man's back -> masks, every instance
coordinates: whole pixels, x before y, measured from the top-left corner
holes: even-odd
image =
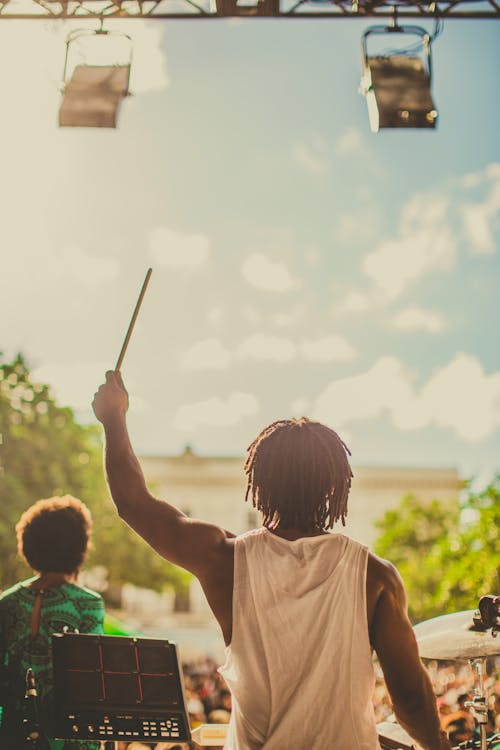
[[[153,496],[148,490],[142,470],[130,443],[126,423],[128,397],[119,372],[109,372],[93,401],[95,414],[104,425],[106,436],[106,469],[110,490],[120,516],[166,559],[190,571],[200,580],[210,605],[220,625],[227,645],[231,644],[233,635],[233,593],[240,597],[235,535],[213,524],[187,517],[176,507]],[[335,523],[345,521],[352,472],[347,458],[349,451],[339,436],[327,426],[303,418],[274,422],[263,430],[249,446],[245,469],[248,479],[246,496],[261,513],[264,529],[261,534],[274,534],[289,540],[304,538],[310,543],[324,544],[321,538]],[[419,659],[416,641],[407,613],[406,594],[399,574],[390,564],[370,554],[355,576],[357,623],[363,622],[362,650],[370,642],[379,657],[398,720],[425,750],[450,750],[450,744],[441,732],[432,685]],[[317,638],[310,635],[302,641],[316,650],[315,663],[328,664],[329,650],[317,652]],[[295,621],[308,617],[306,597],[301,597]],[[319,684],[322,708],[339,699],[338,695],[323,695]],[[261,602],[262,616],[272,619],[277,612]],[[266,739],[276,702],[269,691],[270,708]],[[349,690],[350,712],[356,709],[357,694]],[[299,700],[304,722],[308,715],[305,705]],[[331,733],[324,747],[332,747],[335,736]],[[258,673],[254,669],[255,691],[259,690]],[[310,659],[301,651],[306,672]],[[371,679],[371,663],[362,679]],[[287,626],[283,638],[290,638],[293,631]],[[259,716],[246,717],[251,723],[260,722]],[[236,638],[243,630],[236,619]],[[367,584],[360,586],[360,569]],[[259,645],[256,641],[252,650],[257,654]],[[329,633],[328,643],[334,639]]]
[[[265,745],[266,750],[317,748],[372,750],[379,748],[372,704],[374,681],[366,609],[366,589],[367,549],[345,536],[338,534],[307,536],[290,541],[277,536],[264,527],[236,538],[235,545],[232,640],[222,672],[233,694],[233,710],[226,750],[257,750]]]

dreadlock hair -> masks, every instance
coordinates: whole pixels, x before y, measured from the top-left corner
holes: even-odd
[[[245,501],[251,496],[253,505],[263,514],[263,525],[269,528],[295,528],[306,531],[330,529],[339,518],[344,526],[347,513],[347,501],[353,475],[348,459],[350,451],[337,433],[323,424],[302,417],[298,419],[279,420],[266,427],[249,446],[245,467],[247,478]]]

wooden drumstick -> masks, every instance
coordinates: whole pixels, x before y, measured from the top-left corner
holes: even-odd
[[[141,305],[152,273],[152,268],[149,268],[147,272],[130,322],[118,359],[115,368],[116,372],[120,370],[129,342]]]

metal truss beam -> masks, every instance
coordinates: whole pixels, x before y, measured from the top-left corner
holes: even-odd
[[[114,18],[141,19],[210,19],[228,17],[321,18],[346,19],[393,18],[396,9],[398,20],[410,19],[500,19],[500,0],[430,0],[426,2],[418,0],[331,0],[0,0],[0,20],[12,19],[49,20],[105,20]]]

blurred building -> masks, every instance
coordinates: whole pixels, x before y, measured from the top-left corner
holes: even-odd
[[[155,494],[170,501],[188,515],[212,522],[235,533],[240,533],[259,526],[259,514],[250,503],[244,503],[246,480],[243,468],[244,458],[204,457],[196,455],[188,447],[181,456],[157,456],[141,457],[140,461],[149,485]],[[395,507],[404,496],[410,493],[423,500],[456,498],[462,484],[456,468],[422,468],[370,467],[358,466],[353,468],[354,478],[350,496],[348,522],[344,532],[371,547],[376,537],[374,522],[382,516],[386,510]]]
[[[187,447],[181,456],[147,456],[140,459],[148,484],[153,492],[163,498],[169,500],[188,515],[212,522],[235,533],[240,533],[260,525],[259,514],[250,504],[244,502],[246,479],[243,468],[244,458],[197,456]],[[421,468],[365,467],[353,467],[355,476],[350,497],[348,523],[345,529],[339,528],[365,544],[372,546],[377,533],[374,523],[387,510],[396,506],[406,494],[411,493],[423,500],[456,498],[462,483],[455,468]],[[129,586],[123,601],[123,617],[139,631],[151,636],[167,637],[178,643],[183,658],[192,659],[209,654],[218,661],[224,660],[224,645],[219,628],[211,612],[199,582],[193,578],[190,591],[190,612],[175,612],[165,597],[160,603],[150,601],[151,597],[160,595]]]

